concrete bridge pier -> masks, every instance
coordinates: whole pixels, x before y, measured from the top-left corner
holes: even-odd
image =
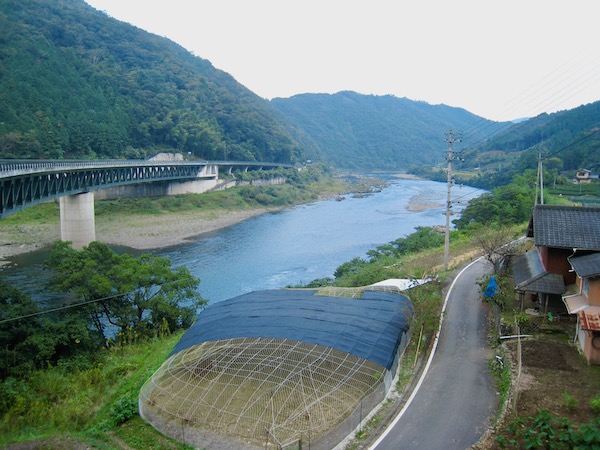
[[[71,241],[73,248],[79,250],[90,243],[95,240],[94,201],[94,192],[89,192],[80,194],[65,196],[59,198],[60,214],[60,237],[62,241]]]

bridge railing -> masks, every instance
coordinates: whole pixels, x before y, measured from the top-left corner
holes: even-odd
[[[239,166],[282,167],[293,167],[289,164],[248,161],[219,161],[197,160],[0,160],[0,178],[25,174],[52,171],[76,170],[92,168],[124,167],[163,166],[196,166],[200,165]]]

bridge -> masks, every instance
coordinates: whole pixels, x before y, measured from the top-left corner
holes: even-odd
[[[94,204],[94,191],[122,186],[161,182],[167,182],[174,187],[165,192],[165,195],[204,192],[217,186],[220,168],[230,173],[234,170],[247,171],[281,167],[292,168],[291,164],[259,162],[225,161],[154,160],[0,160],[0,220],[28,207],[59,198],[60,214],[61,239],[72,241],[75,248],[80,248],[95,240]]]

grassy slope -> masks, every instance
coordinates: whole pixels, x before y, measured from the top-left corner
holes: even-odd
[[[186,448],[181,445],[165,438],[139,418],[137,414],[137,395],[142,385],[162,363],[180,337],[178,333],[154,341],[114,347],[102,353],[92,367],[77,368],[73,365],[53,367],[35,372],[25,381],[28,387],[26,393],[22,392],[20,398],[0,422],[0,445],[5,446],[11,443],[28,441],[58,444],[62,438],[71,444],[76,442],[97,448],[117,448],[126,445],[133,448]]]

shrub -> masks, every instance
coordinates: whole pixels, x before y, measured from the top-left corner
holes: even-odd
[[[600,395],[597,396],[590,400],[590,404],[592,409],[595,413],[600,415]]]
[[[130,398],[126,398],[121,400],[120,400],[113,405],[113,409],[111,415],[112,421],[113,419],[115,425],[119,425],[125,423],[138,414],[138,401]]]

